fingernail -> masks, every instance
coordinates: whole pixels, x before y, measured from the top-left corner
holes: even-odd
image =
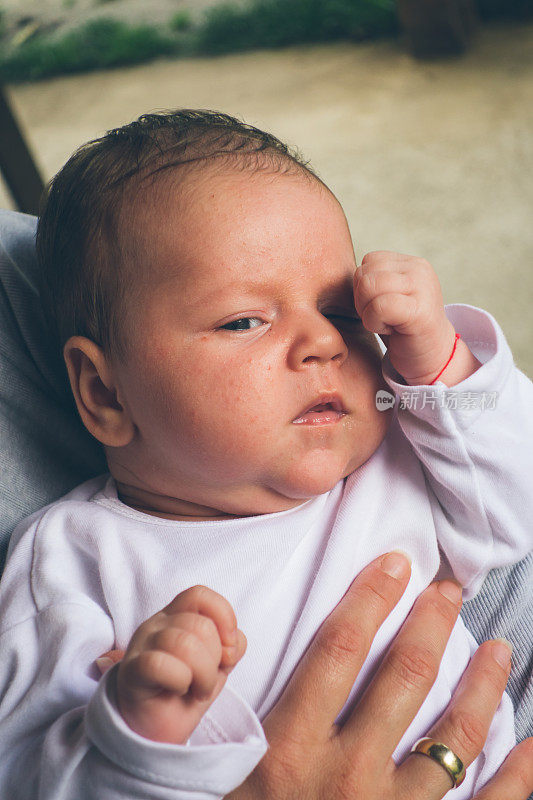
[[[114,663],[113,660],[107,657],[103,656],[98,658],[97,658],[95,662],[99,669],[102,675],[115,664]]]
[[[399,551],[395,551],[385,555],[382,559],[380,565],[383,571],[390,576],[399,579],[406,577],[409,574],[411,562],[407,555]]]
[[[493,642],[491,650],[492,650],[492,655],[494,659],[500,666],[506,670],[509,668],[513,645],[504,638],[498,638]]]
[[[450,580],[445,580],[438,583],[438,591],[449,600],[456,605],[460,604],[462,600],[462,589],[460,585]]]
[[[225,658],[228,666],[234,667],[236,664],[240,659],[239,649],[237,646],[231,647],[225,647]]]

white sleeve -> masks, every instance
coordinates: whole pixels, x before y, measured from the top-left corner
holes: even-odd
[[[0,797],[15,800],[197,800],[217,800],[241,784],[263,756],[267,747],[262,728],[253,710],[226,685],[185,746],[161,743],[143,738],[129,728],[115,706],[113,690],[116,668],[111,669],[100,680],[94,659],[114,646],[113,621],[95,600],[53,603],[43,608],[36,608],[26,574],[24,553],[18,547],[11,554],[0,588]]]
[[[398,422],[422,465],[430,490],[434,496],[434,516],[439,544],[456,576],[465,588],[464,597],[469,600],[479,589],[486,575],[492,568],[517,562],[533,548],[533,383],[514,366],[512,355],[500,327],[490,314],[468,305],[446,306],[446,315],[482,365],[476,372],[457,385],[449,388],[440,381],[433,386],[406,386],[385,355],[382,368],[385,379],[398,398]]]

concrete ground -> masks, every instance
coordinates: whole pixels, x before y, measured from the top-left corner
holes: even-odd
[[[440,277],[446,302],[467,302],[491,311],[503,327],[518,365],[533,378],[533,277],[530,263],[533,249],[533,24],[483,27],[464,58],[422,63],[414,60],[395,42],[306,46],[212,58],[159,61],[148,65],[11,87],[8,93],[43,174],[48,180],[78,145],[147,111],[178,107],[212,108],[235,114],[297,146],[340,199],[348,217],[358,259],[368,250],[387,249],[424,256],[434,265]],[[13,207],[4,186],[0,186],[0,206]]]

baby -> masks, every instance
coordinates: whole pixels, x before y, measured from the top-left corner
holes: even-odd
[[[299,155],[274,137],[221,113],[185,110],[146,116],[80,148],[54,179],[37,231],[43,304],[64,359],[77,409],[87,430],[104,445],[109,470],[24,520],[15,530],[0,590],[0,740],[10,743],[0,762],[0,796],[48,800],[149,797],[165,798],[220,797],[242,782],[266,751],[261,721],[275,704],[317,630],[363,566],[384,552],[401,549],[412,559],[412,576],[404,597],[381,628],[338,721],[346,719],[417,596],[435,578],[456,577],[471,597],[492,567],[517,561],[531,548],[531,383],[516,369],[501,330],[489,314],[469,306],[444,307],[436,273],[424,259],[383,251],[366,254],[357,268],[347,221],[337,199]],[[394,753],[399,761],[443,712],[476,645],[459,620],[454,629],[435,685]],[[512,706],[504,695],[484,750],[453,797],[468,798],[494,773],[514,743]],[[101,678],[94,660],[113,647],[125,652],[121,661]],[[458,587],[444,579],[440,587],[457,601]],[[384,360],[377,333],[388,347]]]

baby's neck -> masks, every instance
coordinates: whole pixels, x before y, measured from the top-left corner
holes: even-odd
[[[235,515],[227,514],[217,509],[203,506],[167,496],[149,492],[121,482],[116,481],[118,497],[121,502],[137,510],[150,515],[172,520],[197,521],[212,521],[239,518]]]

